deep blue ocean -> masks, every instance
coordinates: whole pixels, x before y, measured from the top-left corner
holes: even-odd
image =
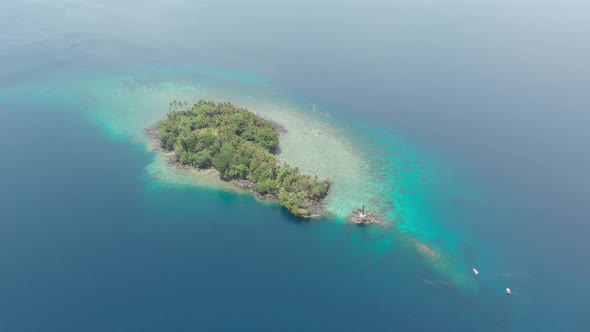
[[[370,331],[588,331],[590,324],[590,264],[588,258],[590,187],[590,20],[590,5],[583,1],[544,2],[523,0],[426,1],[223,1],[5,0],[0,3],[0,325],[0,331]],[[329,216],[311,223],[295,219],[276,205],[262,204],[250,196],[171,180],[155,168],[157,156],[133,135],[158,118],[157,108],[171,97],[193,95],[251,101],[255,105],[292,105],[304,115],[317,110],[355,148],[371,155],[367,162],[386,179],[378,189],[388,191],[400,220],[390,228],[354,227]],[[420,242],[438,250],[445,261],[427,259],[411,245]],[[477,279],[469,272],[473,265],[481,271]],[[143,113],[136,108],[154,108]]]

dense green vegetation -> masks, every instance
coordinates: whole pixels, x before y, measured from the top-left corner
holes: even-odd
[[[229,103],[217,103],[201,100],[192,107],[180,111],[186,104],[175,102],[171,103],[171,110],[161,124],[159,137],[162,148],[169,151],[174,151],[180,163],[200,168],[213,167],[218,170],[224,180],[240,179],[252,182],[252,190],[263,196],[269,196],[275,198],[295,216],[311,216],[319,202],[328,194],[329,183],[307,175],[300,174],[298,168],[279,163],[275,155],[278,149],[279,137],[275,124],[256,115],[243,108],[238,108]]]

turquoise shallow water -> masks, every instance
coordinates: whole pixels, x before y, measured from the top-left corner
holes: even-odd
[[[584,87],[589,86],[587,3],[580,0],[546,3],[526,1],[375,1],[357,2],[267,1],[170,1],[6,0],[0,3],[0,253],[0,330],[15,331],[238,331],[365,331],[369,329],[413,331],[586,331],[590,298],[585,244],[590,234],[587,217],[590,159],[587,150],[590,101]],[[200,99],[229,100],[291,127],[283,142],[283,159],[337,182],[324,219],[308,223],[294,220],[278,207],[221,187],[220,183],[168,168],[147,146],[141,130],[163,117],[170,99]],[[386,213],[391,228],[359,228],[342,223],[350,208],[363,204]],[[475,280],[469,269],[474,265],[482,272]],[[505,286],[514,290],[510,298],[503,293]]]
[[[30,102],[18,112],[3,112],[3,131],[21,145],[3,144],[4,151],[13,158],[2,166],[4,186],[0,192],[3,201],[2,250],[13,254],[3,258],[2,286],[10,302],[2,301],[2,325],[10,330],[31,331],[43,326],[52,330],[188,330],[199,328],[215,331],[241,329],[264,330],[356,330],[371,326],[403,326],[417,330],[429,330],[432,323],[454,329],[467,328],[481,318],[499,327],[497,302],[504,297],[466,293],[442,280],[442,274],[399,234],[391,229],[353,227],[326,219],[310,223],[293,219],[277,206],[261,204],[251,197],[184,182],[178,177],[171,183],[149,172],[158,158],[146,152],[145,146],[105,134],[113,133],[90,121],[86,113],[74,111],[80,106],[62,98]],[[28,152],[38,146],[58,146],[69,145],[68,149],[40,149],[35,155]],[[466,311],[450,322],[445,315]],[[417,322],[419,315],[429,315],[429,322]],[[477,303],[479,298],[490,298],[485,305]],[[17,95],[8,105],[22,99]],[[34,314],[35,320],[25,319]]]
[[[443,174],[443,161],[433,161],[429,164],[419,150],[408,142],[377,128],[355,125],[346,125],[345,119],[340,119],[329,114],[284,100],[267,79],[237,72],[192,69],[188,67],[166,68],[138,67],[134,69],[79,73],[56,78],[47,83],[39,82],[32,95],[28,87],[23,87],[24,93],[43,103],[55,103],[69,109],[78,110],[111,138],[128,142],[143,142],[147,151],[151,149],[143,134],[143,129],[164,118],[170,99],[193,101],[200,99],[227,100],[250,109],[287,127],[288,132],[281,140],[281,159],[309,173],[333,180],[334,184],[326,208],[327,217],[337,223],[346,223],[346,217],[355,208],[365,204],[368,209],[378,211],[384,215],[391,226],[389,239],[380,241],[385,246],[393,246],[395,242],[414,249],[439,273],[443,282],[454,283],[458,289],[477,294],[478,286],[471,274],[469,262],[458,256],[457,248],[465,243],[458,229],[445,228],[443,210],[436,210],[438,202],[461,198],[465,193],[453,183],[445,184],[451,173]],[[191,185],[231,189],[223,184],[209,178],[168,167],[163,156],[157,156],[144,172],[165,185]],[[471,200],[478,199],[474,192],[468,193]]]

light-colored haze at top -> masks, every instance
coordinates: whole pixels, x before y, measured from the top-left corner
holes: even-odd
[[[576,294],[584,294],[587,283],[573,281],[590,270],[579,257],[589,233],[586,208],[590,195],[590,156],[588,152],[590,113],[590,42],[589,1],[580,0],[548,1],[517,0],[429,1],[136,1],[48,1],[1,0],[0,6],[0,87],[9,86],[21,79],[30,80],[38,75],[113,66],[177,64],[209,65],[228,70],[238,69],[268,77],[288,101],[306,99],[298,105],[316,104],[318,109],[365,122],[365,126],[379,128],[422,143],[462,165],[465,174],[498,191],[496,205],[479,209],[477,216],[439,220],[433,211],[424,218],[429,206],[420,206],[414,222],[433,221],[421,231],[458,229],[479,234],[497,246],[485,253],[502,260],[501,264],[525,265],[562,284],[577,284]],[[518,206],[518,214],[492,220],[484,218],[509,202]],[[562,279],[563,271],[576,271]],[[502,257],[502,248],[511,255]]]

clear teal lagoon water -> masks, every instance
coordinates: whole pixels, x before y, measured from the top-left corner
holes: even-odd
[[[87,1],[25,2],[9,1],[0,5],[0,141],[3,156],[0,168],[0,328],[7,331],[302,331],[358,331],[370,329],[413,331],[526,331],[585,330],[589,290],[583,244],[590,232],[584,220],[588,197],[586,108],[590,103],[581,87],[588,83],[587,48],[579,39],[589,27],[580,14],[588,6],[575,0],[559,6],[478,2],[470,5],[447,2],[340,4],[285,3],[279,6],[259,0],[246,4],[206,2],[195,4],[179,1],[141,6],[139,2]],[[311,222],[297,221],[280,208],[228,190],[216,182],[169,168],[147,145],[141,130],[164,116],[170,99],[195,100],[202,98],[232,101],[287,125],[289,132],[282,141],[283,159],[336,182],[324,219]],[[391,228],[355,227],[343,223],[348,210],[361,204],[384,212]],[[476,280],[469,270],[474,265],[482,272]],[[507,298],[503,288],[511,287],[515,295]],[[556,26],[567,17],[570,25]]]

